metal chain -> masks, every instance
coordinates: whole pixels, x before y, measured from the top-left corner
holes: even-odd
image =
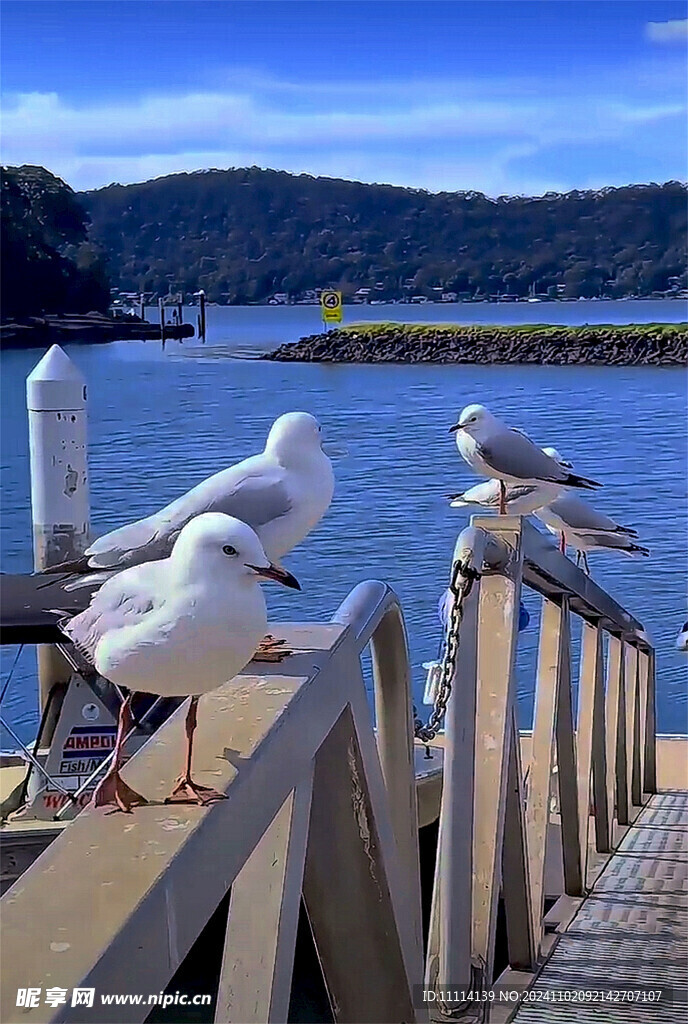
[[[463,617],[463,604],[480,574],[467,561],[463,562],[459,559],[453,565],[449,590],[454,599],[450,613],[442,663],[441,678],[431,713],[425,726],[418,716],[414,705],[414,736],[427,746],[436,737],[445,714],[451,694],[460,642],[460,628]]]

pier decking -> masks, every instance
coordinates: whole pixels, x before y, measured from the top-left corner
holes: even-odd
[[[595,1021],[605,1024],[660,1021],[683,1023],[688,1007],[688,791],[674,790],[653,795],[628,830],[539,975],[531,992],[551,994],[553,999],[523,1003],[515,1018],[521,1024],[547,1024],[562,1021]],[[585,993],[609,993],[609,1000],[585,1000]],[[580,994],[581,1001],[564,1001],[565,992]],[[637,1001],[624,998],[627,993],[638,993]],[[686,745],[679,756],[686,758]]]
[[[641,624],[520,517],[476,518],[458,539],[453,562],[475,573],[464,598],[446,727],[426,758],[413,739],[409,664],[401,609],[393,592],[381,582],[360,583],[328,623],[276,627],[296,652],[280,665],[252,667],[201,701],[195,767],[199,780],[223,791],[228,799],[206,808],[161,803],[179,769],[184,726],[180,708],[124,767],[127,781],[152,801],[128,817],[88,808],[72,821],[2,897],[0,1020],[30,1024],[57,1020],[124,1024],[148,1019],[152,1004],[16,1007],[16,990],[32,986],[93,989],[95,993],[211,993],[212,1006],[192,1019],[181,1006],[155,1020],[258,1024],[314,1019],[352,1024],[396,1024],[414,1021],[598,1020],[679,1020],[685,993],[687,740],[655,737],[654,650]],[[515,660],[521,587],[542,595],[540,640],[533,733],[518,735]],[[518,1004],[522,993],[662,989],[661,1002]],[[294,1000],[305,942],[314,950],[310,970],[325,995],[317,1017],[302,1017]],[[443,1002],[435,996],[448,986],[474,992],[511,991],[514,1002]],[[582,619],[577,709],[572,706],[571,618]],[[371,647],[377,728],[372,721],[360,658]]]

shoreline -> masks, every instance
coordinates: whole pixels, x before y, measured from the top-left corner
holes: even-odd
[[[100,344],[124,340],[161,340],[161,325],[132,317],[111,317],[98,313],[84,314],[50,314],[0,322],[0,350],[41,348],[54,343]],[[193,324],[165,324],[165,339],[174,340],[193,337],[195,333]]]
[[[688,365],[688,323],[668,324],[590,325],[572,327],[537,324],[504,326],[402,323],[384,322],[352,325],[304,337],[295,343],[283,344],[264,357],[274,361],[362,363],[400,363],[564,365],[683,366]]]

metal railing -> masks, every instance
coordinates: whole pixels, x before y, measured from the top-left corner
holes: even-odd
[[[300,904],[303,899],[335,1020],[394,1022],[424,1019],[413,1005],[412,985],[422,977],[421,910],[409,665],[404,627],[398,600],[386,585],[369,582],[356,588],[329,624],[279,628],[295,653],[282,665],[264,666],[259,676],[242,675],[201,699],[194,774],[228,796],[210,808],[164,804],[163,798],[176,773],[183,750],[183,711],[177,712],[126,765],[124,776],[152,801],[129,818],[88,807],[2,897],[2,1020],[16,1019],[16,990],[39,984],[95,989],[97,1001],[102,993],[163,992],[231,887],[214,1016],[218,1022],[287,1021]],[[20,1011],[26,1023],[50,1020],[144,1021],[151,1009],[144,1005],[31,1007]],[[378,750],[359,655],[371,643],[379,723]]]
[[[503,894],[510,968],[534,972],[543,953],[547,837],[553,826],[560,828],[563,860],[563,887],[566,895],[581,898],[586,892],[590,817],[594,819],[594,845],[600,854],[614,849],[616,830],[630,822],[645,797],[656,790],[654,652],[641,625],[525,520],[515,517],[476,517],[458,539],[454,558],[480,572],[464,604],[451,700],[446,720],[444,779],[426,984],[436,990],[488,988],[493,984],[498,902]],[[542,595],[542,603],[534,717],[526,795],[516,714],[516,653],[520,599],[523,586]],[[577,721],[574,726],[571,686],[571,614],[583,619]],[[446,1007],[436,1001],[438,1018],[460,1016],[468,1007]],[[553,815],[551,797],[555,779],[557,792]],[[604,676],[605,643],[607,650],[606,688]]]
[[[222,1024],[287,1021],[300,905],[302,898],[336,1022],[416,1021],[427,1017],[412,987],[489,988],[494,980],[499,896],[504,900],[509,968],[534,973],[543,957],[547,841],[556,829],[561,835],[562,890],[568,897],[583,898],[591,854],[608,855],[637,808],[655,788],[654,652],[640,624],[520,517],[475,518],[456,543],[455,559],[476,576],[461,597],[463,615],[450,617],[456,624],[451,691],[447,709],[439,835],[427,956],[423,964],[417,804],[409,659],[401,609],[394,593],[381,582],[357,586],[328,624],[279,627],[294,653],[284,664],[261,667],[260,675],[243,674],[201,700],[194,768],[201,781],[225,792],[227,799],[208,808],[163,804],[183,756],[184,711],[180,709],[125,766],[126,780],[152,801],[129,818],[87,808],[2,898],[2,1020],[15,1020],[15,992],[41,981],[66,988],[91,987],[98,993],[164,991],[231,888],[214,1015]],[[516,655],[520,598],[525,586],[543,597],[531,750],[522,758],[516,714]],[[42,1005],[22,1012],[26,1022],[94,1020],[92,1008]],[[577,716],[572,709],[570,616],[583,619]],[[100,1006],[99,1021],[143,1021],[149,1005]],[[361,667],[361,653],[371,645],[377,726],[375,734]],[[437,1001],[432,1013],[442,1019],[462,1013]]]

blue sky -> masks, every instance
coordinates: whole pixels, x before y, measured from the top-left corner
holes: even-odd
[[[79,189],[142,180],[180,170],[252,165],[438,190],[477,189],[493,196],[686,178],[687,3],[670,0],[347,0],[255,0],[248,2],[192,0],[1,0],[2,162],[43,164]]]

